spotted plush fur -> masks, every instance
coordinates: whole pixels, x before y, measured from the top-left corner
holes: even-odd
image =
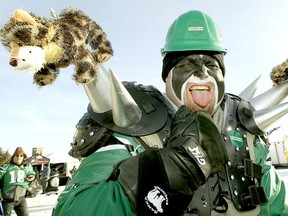
[[[17,21],[13,16],[0,31],[0,38],[3,45],[9,51],[11,51],[11,42],[16,42],[19,47],[26,46],[38,46],[49,51],[45,56],[46,61],[41,70],[37,71],[34,75],[34,82],[39,86],[44,86],[53,83],[56,79],[59,73],[59,68],[65,67],[71,64],[74,64],[75,74],[74,72],[73,79],[78,83],[88,83],[94,79],[97,73],[98,64],[109,60],[113,53],[112,47],[110,42],[100,26],[83,12],[72,8],[67,8],[62,11],[57,19],[48,19],[37,16],[33,13],[29,13],[35,21],[19,21],[19,17]],[[56,48],[51,51],[51,47],[55,46]]]

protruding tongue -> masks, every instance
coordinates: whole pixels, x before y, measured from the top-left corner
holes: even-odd
[[[211,94],[210,91],[204,90],[193,90],[191,93],[194,101],[197,105],[204,108],[205,107],[206,107],[209,102],[211,98]]]

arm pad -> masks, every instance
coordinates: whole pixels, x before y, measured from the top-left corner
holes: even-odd
[[[205,180],[205,176],[193,160],[189,159],[185,152],[178,152],[171,148],[158,149],[156,148],[151,148],[136,156],[126,159],[119,164],[117,166],[114,170],[113,176],[117,178],[119,182],[123,187],[131,202],[132,206],[137,213],[137,215],[155,215],[155,212],[164,213],[170,212],[169,215],[181,215],[191,200],[193,193]]]

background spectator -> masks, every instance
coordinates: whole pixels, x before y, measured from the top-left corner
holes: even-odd
[[[27,204],[25,196],[28,186],[28,182],[33,181],[35,177],[35,173],[32,166],[29,164],[24,164],[24,161],[27,157],[22,148],[23,147],[17,147],[14,153],[11,158],[11,161],[7,164],[0,168],[0,181],[2,181],[2,185],[0,189],[0,198],[2,201],[4,211],[4,215],[7,216],[11,215],[13,208],[17,215],[25,216],[29,215]]]
[[[50,164],[46,165],[48,164],[44,164],[43,167],[44,167],[42,171],[41,177],[42,189],[42,194],[45,194],[46,192],[47,187],[49,178],[50,178],[51,168],[50,169]]]

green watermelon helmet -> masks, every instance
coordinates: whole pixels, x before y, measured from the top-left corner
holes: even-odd
[[[164,48],[161,49],[162,54],[165,55],[165,53],[181,51],[213,51],[222,53],[226,54],[226,49],[223,44],[221,35],[219,30],[216,24],[209,16],[205,14],[200,11],[193,10],[185,13],[180,16],[174,21],[170,27],[166,37],[166,42]]]

